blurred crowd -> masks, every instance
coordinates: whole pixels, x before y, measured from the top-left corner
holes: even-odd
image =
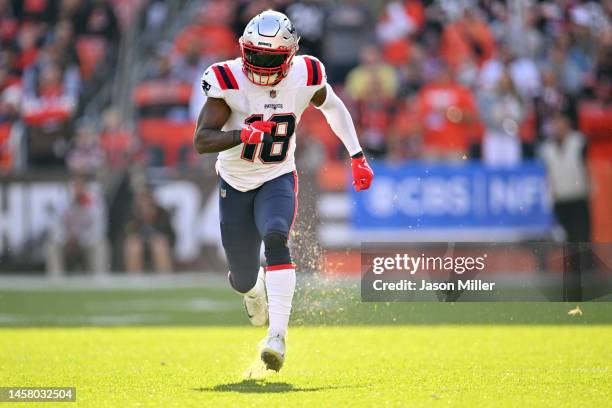
[[[95,128],[79,120],[83,104],[114,72],[122,29],[120,6],[131,3],[145,26],[144,34],[159,35],[160,28],[170,23],[164,1],[72,0],[0,0],[0,166],[3,170],[62,164],[78,172],[122,167],[135,160],[154,166],[192,165],[198,160],[190,146],[192,125],[203,102],[198,80],[204,68],[213,62],[238,56],[237,41],[248,19],[267,7],[283,11],[292,19],[301,37],[300,52],[318,56],[326,65],[329,81],[337,88],[352,111],[363,144],[370,155],[395,160],[416,158],[439,159],[481,159],[493,165],[511,165],[526,157],[533,157],[540,143],[553,135],[552,117],[559,112],[568,118],[573,128],[584,130],[595,138],[609,130],[612,64],[612,1],[565,0],[559,1],[514,0],[510,1],[486,0],[322,1],[259,0],[255,1],[210,0],[201,3],[171,38],[159,38],[133,89],[134,116],[129,117],[111,106],[101,110]],[[339,143],[313,112],[305,113],[299,137],[316,139],[329,160],[343,157]],[[20,139],[10,137],[16,123],[26,130]]]
[[[211,158],[198,157],[192,147],[194,123],[203,102],[199,77],[211,63],[239,56],[238,40],[248,20],[268,7],[288,14],[301,37],[299,53],[315,55],[324,62],[329,80],[351,111],[367,156],[398,162],[415,159],[438,160],[481,160],[492,166],[510,166],[538,156],[546,163],[557,200],[586,202],[588,191],[585,162],[590,157],[612,158],[612,0],[398,0],[394,1],[336,0],[211,0],[207,1],[117,0],[0,0],[0,173],[20,173],[31,169],[66,168],[79,177],[138,166],[196,167]],[[174,238],[167,217],[150,192],[134,192],[132,215],[125,231],[124,264],[130,270],[142,269],[146,253],[155,270],[168,270],[172,262],[169,249]],[[304,170],[320,168],[321,161],[345,160],[346,152],[318,113],[312,109],[305,111],[298,132],[301,156]],[[98,107],[93,118],[84,116],[85,107],[117,75],[122,43],[141,46],[147,38],[149,46],[138,50],[138,61],[124,73],[130,81],[129,112],[110,101]],[[70,223],[64,223],[65,231],[57,231],[48,253],[50,268],[61,269],[58,251],[70,250],[69,242],[89,246],[92,269],[100,268],[101,245],[69,236]],[[75,220],[101,218],[95,210],[84,211],[91,203],[78,181],[72,210]],[[137,42],[125,42],[126,32],[136,24]],[[171,16],[168,9],[175,2],[189,12]],[[576,238],[589,235],[574,225]],[[564,216],[571,222],[575,208]],[[566,148],[551,148],[552,143]]]
[[[362,143],[371,156],[397,160],[420,158],[444,160],[461,159],[481,159],[492,165],[512,165],[538,154],[540,143],[551,138],[555,132],[552,118],[559,112],[570,120],[572,128],[587,131],[587,136],[609,138],[612,60],[612,2],[568,0],[564,1],[469,1],[417,0],[378,2],[351,0],[327,2],[314,0],[300,1],[233,1],[217,0],[206,3],[166,47],[160,48],[154,65],[138,90],[136,101],[139,107],[140,135],[167,155],[154,154],[154,163],[171,164],[189,162],[189,151],[185,149],[191,135],[179,126],[181,121],[194,122],[202,103],[199,81],[202,69],[211,63],[238,55],[237,41],[247,21],[258,12],[269,7],[287,13],[301,36],[300,52],[316,55],[325,63],[329,80],[343,97],[352,111]],[[315,113],[306,111],[297,137],[317,139],[328,160],[344,158],[341,146]],[[182,137],[171,146],[158,142],[160,126]],[[187,84],[192,84],[190,100],[187,104]]]
[[[106,78],[112,77],[116,64],[120,33],[120,25],[114,5],[117,1],[93,0],[0,0],[0,169],[5,172],[36,167],[63,166],[74,144],[85,143],[86,136],[75,135],[83,103],[94,95]]]
[[[371,154],[393,160],[412,158],[448,159],[466,158],[481,159],[492,165],[513,165],[525,157],[533,157],[540,142],[551,137],[555,131],[551,118],[559,112],[568,117],[574,129],[580,125],[580,101],[591,100],[608,108],[612,95],[610,76],[612,72],[612,2],[572,1],[452,1],[389,1],[378,15],[371,15],[365,7],[357,2],[343,2],[326,7],[319,37],[305,46],[314,50],[319,49],[328,69],[330,81],[343,88],[346,100],[350,101],[361,139]],[[312,24],[310,19],[304,22],[299,18],[324,7],[320,2],[302,2],[288,7],[287,11],[292,16],[299,31],[301,26]]]

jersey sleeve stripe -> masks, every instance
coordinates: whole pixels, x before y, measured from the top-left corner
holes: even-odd
[[[226,89],[233,89],[233,87],[230,79],[225,68],[222,66],[218,66],[218,68],[225,83],[226,87]]]
[[[222,66],[220,65],[216,65],[212,67],[218,81],[220,85],[223,90],[232,89],[238,89],[238,85],[235,78],[232,73],[227,64]]]
[[[320,85],[322,77],[321,73],[321,69],[318,61],[314,60],[310,60],[312,66],[313,76],[313,85]]]
[[[223,68],[225,68],[225,70],[228,76],[232,86],[231,90],[232,89],[239,89],[239,87],[235,78],[231,70],[227,64],[224,64]]]
[[[306,57],[304,57],[304,62],[305,60],[308,75],[307,82],[307,86],[310,86],[314,84],[312,82],[313,78],[313,70],[310,59]]]
[[[219,66],[219,72],[221,72],[221,76],[223,77],[223,81],[225,82],[226,89],[236,89],[232,83],[232,81],[229,76],[224,66],[220,65]]]
[[[225,90],[229,88],[228,87],[229,80],[226,82],[222,74],[219,66],[213,66],[212,68],[214,73],[221,88],[221,89]]]

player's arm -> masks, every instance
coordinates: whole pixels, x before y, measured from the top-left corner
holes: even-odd
[[[196,129],[194,137],[194,146],[199,154],[220,152],[231,148],[241,143],[240,134],[240,130],[221,131],[227,121],[231,113],[231,109],[223,99],[209,97],[203,106],[198,117]]]
[[[194,146],[199,154],[220,152],[231,148],[241,143],[250,144],[254,144],[268,142],[272,141],[271,133],[276,123],[268,121],[257,121],[250,123],[241,129],[225,131],[221,130],[231,114],[231,110],[227,104],[223,99],[208,97],[199,115],[196,129],[194,137]]]
[[[351,157],[351,164],[355,189],[358,191],[364,190],[369,188],[373,178],[374,173],[368,164],[361,148],[351,116],[345,105],[335,93],[329,84],[326,84],[313,95],[310,103],[322,112],[331,128],[337,136],[343,143]]]
[[[350,113],[344,104],[332,89],[330,85],[326,84],[312,96],[311,103],[322,112],[333,131],[343,143],[351,157],[360,154],[362,151]]]

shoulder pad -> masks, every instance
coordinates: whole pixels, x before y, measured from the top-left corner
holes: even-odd
[[[327,80],[325,69],[323,64],[317,58],[310,56],[305,55],[303,58],[304,63],[306,67],[307,76],[306,85],[309,86],[318,86],[326,84]]]
[[[202,77],[202,89],[205,94],[210,97],[223,97],[223,91],[230,90],[235,90],[239,89],[238,84],[232,72],[227,63],[219,63],[212,65],[206,69]]]

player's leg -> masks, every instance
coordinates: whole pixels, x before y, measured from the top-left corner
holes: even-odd
[[[221,179],[219,204],[222,242],[230,270],[228,276],[230,284],[234,290],[244,295],[245,308],[252,324],[257,325],[264,325],[267,321],[267,307],[263,274],[260,270],[259,256],[261,245],[261,238],[255,222],[253,208],[255,191],[240,192]]]
[[[268,367],[278,371],[283,364],[285,351],[284,342],[289,320],[296,281],[295,268],[292,262],[288,244],[289,235],[295,216],[297,208],[297,179],[294,173],[288,173],[266,183],[259,189],[255,198],[255,218],[259,232],[263,239],[265,249],[266,265],[266,285],[268,300],[269,328],[268,337],[262,353],[262,358]]]

